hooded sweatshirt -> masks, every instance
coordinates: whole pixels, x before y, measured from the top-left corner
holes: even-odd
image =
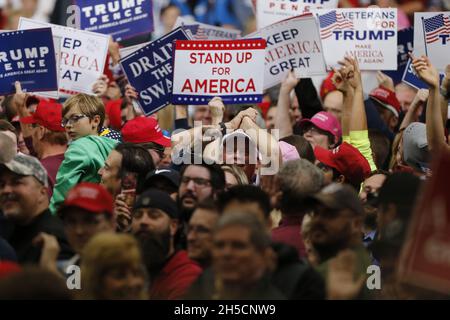
[[[85,182],[100,183],[100,177],[98,172],[104,163],[112,149],[117,145],[117,141],[105,137],[90,135],[76,140],[71,143],[64,155],[64,159],[59,168],[56,178],[56,183],[53,190],[53,195],[50,202],[50,210],[54,215],[64,200],[67,192],[77,184],[81,182]]]

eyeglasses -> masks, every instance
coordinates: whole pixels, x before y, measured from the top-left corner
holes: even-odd
[[[184,176],[181,179],[181,183],[186,185],[191,181],[193,181],[195,186],[200,187],[206,187],[210,185],[210,180],[205,179],[201,178],[195,178]]]
[[[69,118],[68,119],[64,119],[61,121],[61,125],[62,127],[66,127],[68,125],[75,123],[84,118],[88,118],[88,116],[83,114],[78,114],[80,115],[73,115]]]

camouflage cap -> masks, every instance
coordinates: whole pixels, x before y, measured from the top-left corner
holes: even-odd
[[[11,171],[19,175],[28,176],[33,176],[41,183],[46,187],[48,187],[48,179],[46,170],[37,158],[23,154],[18,154],[9,162],[2,164]]]

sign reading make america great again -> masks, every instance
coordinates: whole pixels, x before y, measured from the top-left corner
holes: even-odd
[[[41,28],[43,29],[26,30],[6,32],[0,33],[0,95],[5,95],[15,92],[14,81],[20,81],[24,91],[52,91],[58,89],[55,52],[51,28]]]
[[[60,45],[61,47],[59,61],[60,61],[59,86],[59,91],[65,93],[71,94],[82,93],[93,95],[92,86],[99,77],[103,74],[109,42],[109,36],[97,33],[46,23],[21,17],[19,21],[19,29],[23,30],[47,27],[51,27],[53,35],[61,40]]]
[[[225,104],[261,103],[263,91],[264,64],[266,41],[262,39],[249,39],[247,40],[203,41],[176,41],[175,47],[173,93],[172,100],[174,104],[206,104],[215,96],[221,97]]]
[[[110,35],[117,41],[130,38],[142,34],[147,34],[153,31],[154,27],[153,23],[152,0],[76,0],[75,4],[79,6],[81,11],[80,28],[83,30],[97,32]]]
[[[188,40],[189,38],[182,28],[178,28],[161,38],[150,43],[127,56],[120,61],[123,70],[129,82],[139,93],[138,100],[139,105],[147,116],[167,106],[170,102],[170,97],[172,93],[173,53],[173,42],[176,40]]]
[[[324,50],[325,58],[328,66],[333,67],[337,67],[339,62],[347,55],[357,58],[360,66],[361,70],[397,70],[397,9],[388,9],[370,8],[368,9],[349,9],[315,10],[319,21],[322,43]]]

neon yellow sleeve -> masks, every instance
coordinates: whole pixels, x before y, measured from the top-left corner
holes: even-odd
[[[368,135],[368,130],[362,130],[358,131],[350,131],[349,141],[343,140],[349,143],[359,150],[361,154],[365,157],[369,164],[372,172],[377,170],[372,154],[372,151],[370,141]],[[344,137],[343,139],[344,139],[348,137]]]

